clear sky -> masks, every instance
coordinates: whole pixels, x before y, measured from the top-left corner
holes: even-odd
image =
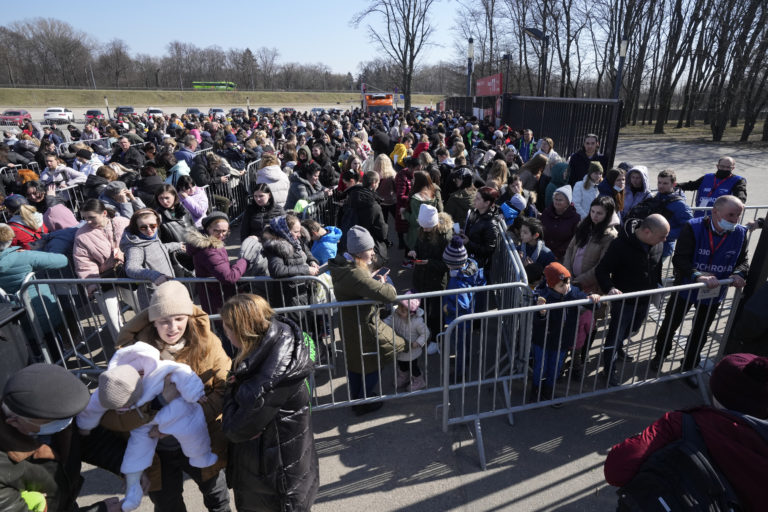
[[[77,29],[87,33],[101,44],[118,37],[126,42],[132,54],[165,55],[168,42],[176,40],[192,43],[199,47],[243,48],[276,47],[280,52],[279,62],[326,63],[334,72],[357,74],[359,62],[371,60],[378,55],[376,46],[369,41],[365,27],[354,28],[349,23],[354,14],[367,5],[366,0],[297,0],[287,1],[255,0],[172,0],[133,0],[89,2],[85,0],[72,3],[47,0],[28,2],[15,0],[2,3],[2,24],[38,17],[49,17],[67,22]],[[451,0],[440,0],[433,6],[434,46],[427,48],[421,62],[451,61],[453,12]]]

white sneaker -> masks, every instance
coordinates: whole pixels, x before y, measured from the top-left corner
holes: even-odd
[[[440,349],[438,344],[435,342],[429,342],[428,346],[427,347],[427,354],[432,355],[439,353],[440,353]]]

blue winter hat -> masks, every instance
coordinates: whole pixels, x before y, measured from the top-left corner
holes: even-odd
[[[231,133],[228,133],[225,137],[225,142],[237,143],[238,141],[235,135]]]
[[[18,211],[21,206],[29,204],[26,198],[18,194],[12,194],[7,196],[3,204],[9,211],[14,213]]]

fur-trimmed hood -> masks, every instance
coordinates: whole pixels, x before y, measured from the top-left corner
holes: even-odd
[[[190,229],[185,232],[185,240],[188,246],[197,250],[204,250],[209,248],[218,249],[225,247],[224,242],[216,238],[207,235],[196,229]]]
[[[438,215],[438,220],[437,231],[441,234],[450,236],[453,231],[453,224],[454,222],[450,214],[441,211]]]
[[[271,253],[285,260],[295,257],[294,250],[294,246],[288,241],[274,232],[270,226],[266,226],[262,238],[263,253]],[[307,230],[302,225],[301,232],[301,239],[300,243],[304,249],[305,245],[303,241],[311,238]],[[302,248],[302,252],[307,252],[303,249]]]

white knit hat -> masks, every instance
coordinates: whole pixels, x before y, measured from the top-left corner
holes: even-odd
[[[572,189],[570,185],[564,185],[564,186],[557,188],[554,193],[559,193],[565,196],[568,200],[569,204],[572,203]]]
[[[422,203],[420,207],[417,221],[420,227],[429,229],[438,226],[438,213],[437,209],[433,206],[426,204]]]

